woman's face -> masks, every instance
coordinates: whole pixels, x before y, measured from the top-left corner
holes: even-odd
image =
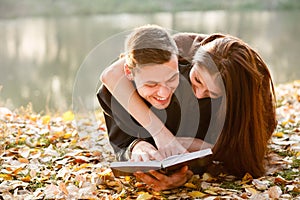
[[[192,86],[193,91],[195,96],[199,99],[208,97],[213,98],[217,98],[221,96],[222,96],[222,91],[218,83],[219,83],[221,78],[219,73],[217,73],[213,75],[210,74],[205,67],[195,64],[192,68],[190,72],[190,79]]]

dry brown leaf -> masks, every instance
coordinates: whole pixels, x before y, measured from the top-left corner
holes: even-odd
[[[59,188],[65,195],[69,195],[67,194],[69,193],[64,182],[60,182],[59,184]]]
[[[18,158],[18,161],[22,163],[29,163],[29,160],[25,158]]]
[[[268,189],[268,193],[270,197],[270,198],[274,199],[278,199],[282,194],[282,191],[280,187],[278,186],[273,186]]]

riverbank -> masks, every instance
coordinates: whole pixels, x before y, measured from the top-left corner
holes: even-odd
[[[269,161],[267,175],[258,179],[254,179],[248,174],[241,180],[229,175],[221,174],[217,177],[213,177],[207,173],[203,175],[194,175],[190,181],[180,188],[159,193],[153,191],[142,183],[138,182],[133,178],[115,179],[109,168],[109,163],[115,159],[109,146],[103,118],[101,112],[95,112],[88,116],[76,116],[71,110],[63,113],[54,113],[46,115],[35,113],[29,107],[11,111],[2,107],[0,112],[0,196],[4,199],[131,199],[193,199],[197,198],[210,199],[253,199],[300,199],[300,97],[300,81],[295,81],[291,83],[276,86],[278,128],[271,138],[267,157]]]

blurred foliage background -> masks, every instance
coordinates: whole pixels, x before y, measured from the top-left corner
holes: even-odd
[[[99,77],[101,73],[123,50],[123,45],[126,35],[135,27],[147,24],[157,24],[173,31],[204,33],[209,34],[215,32],[228,33],[243,39],[259,52],[270,67],[275,83],[284,83],[300,78],[299,62],[300,42],[299,38],[300,32],[300,0],[0,0],[0,105],[12,109],[32,103],[33,109],[38,112],[53,110],[64,111],[68,109],[79,110],[92,110],[99,107],[95,94],[100,84]]]
[[[190,11],[224,10],[283,10],[300,9],[300,0],[162,0],[125,0],[57,0],[0,0],[0,17],[4,18],[28,16],[46,16],[79,15],[102,14],[131,13],[142,13],[165,12]]]

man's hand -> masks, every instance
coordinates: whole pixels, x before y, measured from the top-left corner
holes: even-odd
[[[139,141],[134,147],[132,150],[131,157],[131,161],[137,162],[138,161],[144,161],[155,160],[159,160],[159,161],[163,159],[163,157],[157,149],[151,144],[145,141]]]
[[[138,172],[134,173],[135,176],[142,181],[148,185],[153,189],[156,191],[166,190],[171,189],[178,187],[182,185],[192,177],[193,173],[192,171],[188,170],[188,169],[187,165],[181,168],[181,169],[174,173],[169,176],[163,174],[158,172],[159,171],[150,170],[149,172],[153,177],[147,174],[142,172]]]

